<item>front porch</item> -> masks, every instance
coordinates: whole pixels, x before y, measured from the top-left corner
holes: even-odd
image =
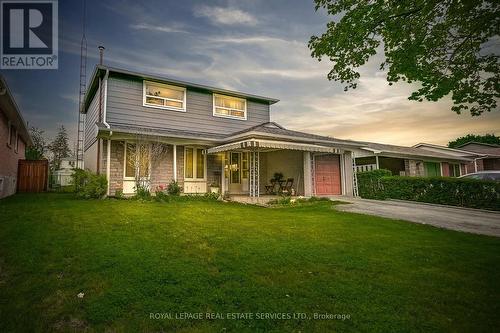
[[[305,143],[258,139],[248,139],[243,141],[231,143],[207,149],[207,154],[216,154],[221,157],[221,190],[223,194],[237,201],[252,203],[266,203],[283,192],[293,196],[336,195],[353,195],[353,181],[352,156],[350,152],[337,148]]]

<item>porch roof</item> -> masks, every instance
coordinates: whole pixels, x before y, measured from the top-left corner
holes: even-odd
[[[210,148],[205,151],[209,154],[214,153],[224,152],[232,150],[241,149],[255,150],[268,149],[283,149],[305,151],[313,152],[334,153],[340,153],[343,151],[337,148],[305,143],[299,143],[283,141],[272,140],[268,140],[252,138],[253,139],[249,139],[231,143],[221,145]]]

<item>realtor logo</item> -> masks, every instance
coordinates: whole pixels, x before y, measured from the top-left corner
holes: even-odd
[[[58,3],[54,0],[46,1],[0,1],[1,34],[0,53],[1,60],[0,64],[0,68],[5,69],[58,69]]]

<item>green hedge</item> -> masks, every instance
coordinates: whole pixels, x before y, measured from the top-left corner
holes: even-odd
[[[392,175],[391,171],[383,169],[376,170],[357,173],[358,183],[358,190],[359,194],[362,198],[373,199],[386,199],[385,194],[382,190],[381,179]]]
[[[423,202],[466,207],[500,210],[500,183],[496,182],[471,179],[464,179],[445,177],[414,177],[388,176],[387,170],[377,170],[366,172],[358,173],[358,185],[360,197],[374,199],[397,199]]]

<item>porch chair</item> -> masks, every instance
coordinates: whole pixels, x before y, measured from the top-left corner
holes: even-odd
[[[268,185],[265,185],[265,188],[266,194],[274,194],[274,189],[276,185],[276,180],[273,179],[269,182],[272,184]]]
[[[281,186],[280,192],[287,195],[291,195],[291,191],[293,186],[294,180],[294,178],[288,178],[282,187]]]

